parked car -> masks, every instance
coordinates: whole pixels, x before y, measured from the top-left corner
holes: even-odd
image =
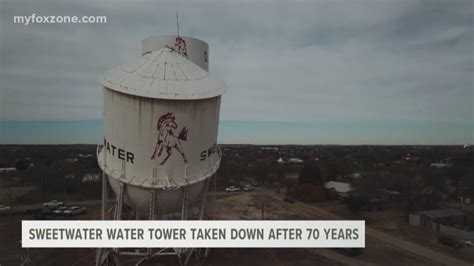
[[[252,185],[255,187],[259,187],[260,186],[259,182],[255,180],[255,181],[252,182]]]
[[[83,207],[77,206],[73,206],[68,208],[62,213],[67,216],[71,216],[80,215],[85,213],[85,208]]]
[[[4,205],[0,205],[0,212],[7,212],[11,210],[11,207],[9,206]]]
[[[59,201],[55,200],[54,200],[47,202],[43,203],[43,206],[46,207],[50,208],[52,207],[56,207],[64,205],[64,202]]]
[[[284,197],[284,201],[290,203],[295,203],[295,200],[294,199],[290,197],[286,197],[285,199]]]
[[[60,207],[56,208],[53,212],[53,215],[58,216],[66,215],[65,214],[66,209],[67,211],[67,207],[65,206]]]
[[[439,242],[445,245],[449,246],[453,248],[460,248],[462,247],[461,242],[451,237],[447,236],[440,236],[439,238]]]
[[[470,247],[474,246],[474,242],[470,240],[462,240],[464,241],[460,241],[463,246]]]
[[[254,190],[254,187],[251,185],[245,185],[243,189],[245,191],[250,191]]]
[[[229,192],[236,192],[240,191],[240,188],[239,188],[235,186],[230,186],[224,189],[226,190],[224,191]]]

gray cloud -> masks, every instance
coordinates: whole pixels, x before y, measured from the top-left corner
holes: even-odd
[[[229,88],[222,105],[222,119],[229,120],[300,121],[396,121],[473,124],[473,1],[355,1],[239,2],[208,1],[187,3],[183,1],[160,3],[150,2],[107,2],[5,1],[1,2],[0,45],[2,113],[0,119],[9,120],[50,119],[85,119],[101,117],[101,91],[96,79],[99,74],[114,65],[128,62],[139,55],[141,40],[149,36],[175,33],[175,10],[179,11],[182,34],[204,39],[210,44],[211,72],[227,81]],[[80,25],[13,25],[13,15],[32,15],[107,15],[108,24]]]

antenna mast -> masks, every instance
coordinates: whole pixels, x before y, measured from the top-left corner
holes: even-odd
[[[176,10],[176,18],[177,32],[178,37],[180,37],[179,26],[178,12]]]

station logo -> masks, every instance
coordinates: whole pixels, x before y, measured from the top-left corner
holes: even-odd
[[[173,152],[175,150],[180,153],[185,163],[188,162],[183,150],[181,143],[183,141],[187,141],[187,130],[186,126],[182,127],[179,133],[176,134],[178,127],[177,123],[175,122],[175,118],[174,113],[169,112],[163,115],[158,119],[157,126],[158,135],[157,140],[154,151],[150,159],[152,160],[157,159],[164,157],[161,161],[159,165],[164,165],[168,159],[169,159]],[[162,155],[164,151],[166,154]]]

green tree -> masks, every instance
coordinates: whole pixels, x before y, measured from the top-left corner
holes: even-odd
[[[29,164],[28,163],[26,160],[22,159],[19,160],[15,162],[15,167],[18,171],[22,171],[27,169]]]
[[[300,184],[306,184],[321,185],[325,182],[324,181],[320,168],[318,164],[312,161],[309,161],[305,162],[301,170],[300,171],[298,180]]]

